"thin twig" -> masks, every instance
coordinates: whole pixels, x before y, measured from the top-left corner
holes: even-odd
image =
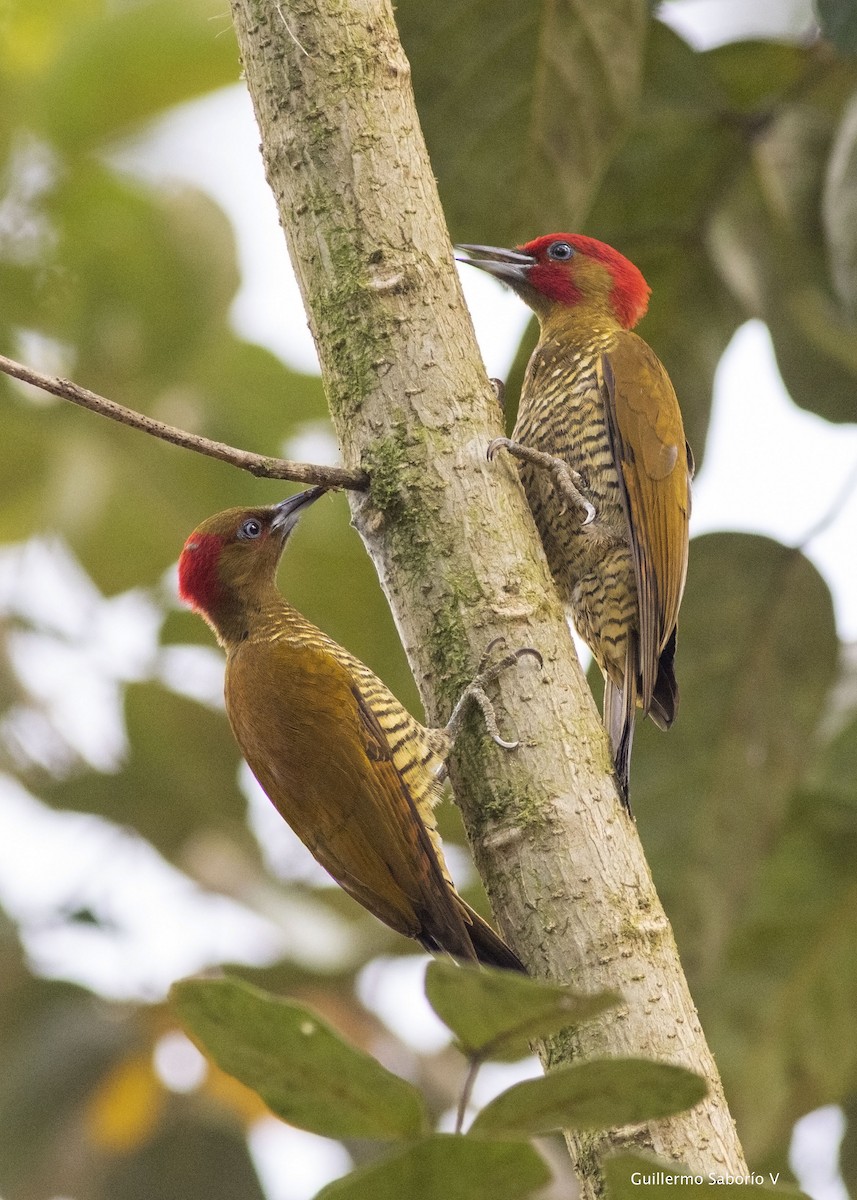
[[[44,375],[0,354],[0,371],[74,404],[173,444],[233,465],[258,477],[287,480],[337,489],[364,491],[368,488],[368,476],[363,472],[337,467],[303,463],[251,453],[177,428],[118,404],[66,379]]]
[[[455,1133],[460,1134],[463,1130],[463,1125],[467,1109],[478,1072],[484,1060],[484,1055],[478,1054],[471,1058],[468,1071],[459,1099],[456,1116]]]

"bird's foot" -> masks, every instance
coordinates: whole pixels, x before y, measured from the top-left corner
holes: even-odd
[[[468,702],[473,701],[479,706],[483,714],[488,732],[494,742],[502,748],[512,750],[518,747],[519,741],[506,741],[500,734],[493,704],[484,690],[486,685],[490,683],[506,670],[517,664],[519,659],[528,655],[534,657],[541,669],[543,660],[541,654],[533,647],[522,647],[504,655],[497,661],[489,663],[495,652],[505,644],[505,639],[501,637],[493,640],[486,649],[480,661],[478,674],[465,689],[458,701],[445,728],[445,732],[451,743],[455,740],[462,724],[464,711]]]
[[[505,437],[495,439],[489,444],[487,454],[488,460],[492,461],[498,450],[504,449],[517,458],[534,466],[551,472],[559,489],[571,502],[574,506],[582,509],[585,515],[581,527],[589,525],[595,518],[596,514],[595,508],[582,491],[583,481],[579,473],[569,466],[563,459],[531,448]]]

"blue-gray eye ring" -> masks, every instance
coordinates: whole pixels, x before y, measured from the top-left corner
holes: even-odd
[[[563,240],[552,244],[548,249],[548,257],[557,261],[566,261],[572,257],[575,252],[572,246]]]
[[[238,537],[247,540],[252,540],[257,538],[261,535],[262,529],[262,524],[257,518],[247,518],[241,525],[238,531]]]

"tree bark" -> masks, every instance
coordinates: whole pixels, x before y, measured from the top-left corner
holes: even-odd
[[[710,1097],[688,1114],[624,1132],[568,1139],[587,1196],[602,1193],[601,1155],[614,1147],[647,1148],[699,1171],[745,1174],[741,1147],[679,961],[672,933],[655,891],[633,822],[623,813],[613,781],[608,743],[579,663],[515,470],[507,463],[486,464],[487,443],[502,432],[499,408],[484,372],[456,274],[445,224],[413,101],[409,71],[387,0],[232,0],[244,68],[262,135],[262,152],[307,309],[346,466],[369,472],[369,493],[351,496],[354,520],[376,564],[430,717],[441,723],[492,637],[539,648],[545,663],[541,672],[527,659],[499,680],[501,729],[522,741],[518,752],[503,752],[486,739],[475,715],[462,737],[452,773],[475,856],[502,931],[533,973],[590,991],[611,988],[623,993],[626,1005],[573,1038],[554,1039],[544,1055],[550,1068],[574,1057],[640,1055],[683,1064],[709,1080]]]

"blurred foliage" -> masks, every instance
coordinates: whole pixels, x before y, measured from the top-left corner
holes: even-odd
[[[857,420],[857,72],[848,0],[818,0],[825,42],[732,44],[700,54],[651,17],[642,0],[538,4],[400,0],[397,10],[426,133],[454,239],[510,245],[551,229],[580,229],[611,241],[641,265],[654,291],[642,331],[670,368],[699,461],[709,422],[713,370],[734,330],[750,315],[767,321],[784,378],[796,403],[833,421]],[[314,875],[297,848],[274,870],[265,837],[251,833],[234,749],[212,686],[193,688],[190,670],[167,671],[170,655],[213,646],[201,621],[177,608],[166,575],[190,529],[219,507],[280,499],[283,490],[37,395],[0,378],[4,454],[0,463],[0,769],[58,810],[91,813],[141,833],[172,863],[279,925],[287,941],[282,960],[243,974],[316,1010],[348,1041],[391,1062],[426,1094],[432,1124],[454,1101],[454,1054],[420,1055],[397,1044],[355,997],[355,971],[370,955],[407,953],[409,947]],[[857,1004],[857,727],[826,586],[800,553],[759,538],[718,535],[694,543],[681,632],[682,716],[668,739],[641,726],[633,770],[638,821],[751,1161],[779,1170],[794,1119],[819,1104],[844,1102],[849,1118],[841,1169],[855,1194],[857,1061],[851,1028]],[[328,428],[321,384],[236,336],[228,317],[239,279],[232,231],[212,200],[188,188],[154,187],[116,168],[114,153],[174,106],[239,80],[238,55],[223,6],[210,1],[12,0],[0,12],[0,349],[172,423],[267,454],[307,431]],[[153,1050],[175,1021],[158,1002],[112,1002],[73,984],[41,978],[8,921],[0,925],[0,1190],[6,1200],[141,1198],[260,1196],[244,1133],[264,1110],[254,1094],[215,1068],[191,1095],[171,1092],[153,1066]],[[284,569],[284,590],[300,608],[374,668],[416,713],[419,702],[389,613],[340,495],[320,503],[298,534]],[[120,709],[128,746],[86,751],[69,732],[69,709],[88,705],[94,687]],[[151,620],[151,644],[133,653],[106,633],[124,605]],[[73,692],[63,712],[24,667],[41,653],[55,656],[57,688]],[[341,961],[322,966],[305,952],[317,921],[339,934]],[[54,914],[57,924],[88,914],[97,929],[110,915],[86,902]],[[44,575],[44,557],[61,564],[67,546],[86,576]],[[441,811],[444,838],[463,840],[454,808]],[[507,390],[510,414],[527,354],[522,347]],[[66,660],[86,662],[92,679],[69,680]],[[450,1152],[429,1138],[421,1167]],[[349,1139],[351,1157],[366,1162],[365,1146]],[[39,922],[20,917],[25,945]],[[294,914],[312,930],[299,943]]]
[[[589,996],[509,972],[435,961],[427,971],[426,994],[439,1016],[442,1012],[470,1062],[455,1135],[425,1135],[425,1110],[419,1090],[337,1035],[311,1009],[285,1001],[235,979],[188,979],[173,986],[172,1001],[192,1039],[221,1066],[257,1092],[276,1113],[302,1129],[339,1138],[361,1137],[383,1142],[405,1141],[408,1148],[387,1153],[374,1165],[334,1183],[320,1195],[373,1199],[379,1196],[515,1200],[549,1179],[545,1164],[524,1138],[563,1129],[605,1129],[671,1115],[692,1107],[707,1094],[706,1081],[682,1067],[643,1059],[618,1058],[589,1060],[507,1088],[478,1112],[466,1133],[461,1123],[477,1069],[498,1050],[504,1058],[510,1044],[524,1036],[536,1039],[562,1026],[570,1030],[620,1001],[610,993]]]

